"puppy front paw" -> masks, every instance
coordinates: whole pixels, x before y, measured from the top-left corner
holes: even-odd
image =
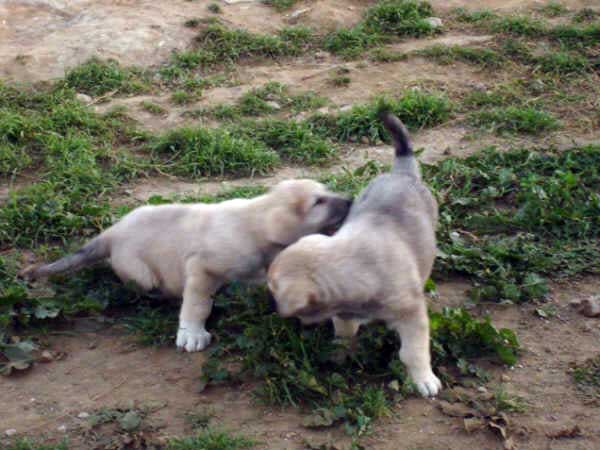
[[[178,348],[183,349],[188,352],[195,352],[204,350],[210,343],[211,339],[211,335],[204,328],[194,324],[189,324],[181,323],[177,335],[176,344]]]
[[[417,388],[420,394],[424,397],[433,397],[438,394],[442,387],[442,383],[430,369],[422,373],[412,376],[413,381]]]

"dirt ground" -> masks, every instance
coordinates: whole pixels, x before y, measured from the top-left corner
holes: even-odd
[[[18,377],[0,378],[0,448],[5,430],[14,429],[19,433],[56,438],[67,435],[74,448],[88,448],[93,438],[86,434],[82,414],[130,403],[150,409],[144,423],[154,437],[180,436],[191,431],[186,415],[214,413],[213,423],[255,438],[262,443],[258,448],[279,449],[302,449],[304,438],[314,443],[350,444],[344,430],[309,431],[301,426],[302,416],[291,409],[280,410],[257,405],[250,394],[252,386],[213,388],[197,393],[204,355],[179,353],[174,346],[162,348],[139,347],[118,327],[81,319],[64,333],[47,336],[48,348],[65,353],[62,359],[39,365]],[[5,0],[0,2],[0,77],[20,82],[54,79],[91,56],[115,58],[124,64],[152,66],[166,61],[173,50],[187,48],[195,32],[181,24],[188,18],[208,16],[206,0]],[[493,384],[502,384],[508,392],[522,396],[527,404],[525,412],[510,414],[512,436],[518,449],[600,449],[600,416],[597,407],[585,403],[570,378],[569,365],[596,355],[600,340],[600,319],[587,319],[569,307],[569,301],[599,292],[600,279],[591,278],[554,288],[550,300],[558,314],[545,320],[535,314],[536,307],[486,306],[494,324],[514,328],[525,351],[515,369],[493,368]],[[502,81],[503,72],[489,72],[458,62],[450,68],[422,59],[385,63],[343,62],[327,54],[307,56],[282,63],[244,65],[238,68],[239,86],[208,89],[195,106],[234,101],[250,88],[271,80],[283,82],[298,90],[314,90],[332,100],[331,109],[367,100],[376,94],[423,84],[458,91]],[[439,400],[409,399],[396,405],[394,417],[378,420],[371,435],[360,441],[368,449],[502,449],[503,443],[491,432],[465,433],[461,419],[446,416],[439,411]],[[534,139],[485,136],[474,140],[462,126],[451,123],[415,133],[416,148],[423,148],[422,161],[434,162],[448,154],[465,155],[488,145],[569,145],[600,141],[600,130],[563,130]],[[124,189],[123,195],[142,201],[153,195],[192,192],[215,193],[226,185],[271,184],[278,180],[315,173],[315,169],[287,167],[267,178],[194,183],[168,178],[149,179]],[[266,33],[290,23],[290,17],[255,0],[233,4],[220,2],[225,23]],[[324,29],[357,22],[368,2],[357,0],[300,1],[293,9],[311,8],[300,21]],[[166,106],[169,93],[115,99],[94,107],[101,112],[122,104],[141,127],[156,131],[185,124],[193,120],[180,116],[184,109],[168,105],[168,113],[157,117],[142,110],[140,102],[147,99]],[[432,5],[439,15],[457,6],[517,11],[546,3],[532,0],[487,1],[433,0]],[[368,146],[345,147],[342,159],[327,170],[359,166],[371,158],[388,162],[389,148]],[[433,38],[403,41],[394,48],[405,52],[435,43],[466,44],[486,42],[491,36],[451,33]],[[438,285],[439,297],[432,301],[432,307],[463,304],[467,285],[458,281]],[[350,69],[353,81],[349,88],[334,88],[325,81],[340,64]],[[580,425],[582,436],[572,439],[554,439],[547,437],[574,424]],[[560,2],[571,8],[600,7],[598,0],[574,0]],[[12,186],[0,186],[0,202],[7,192]]]

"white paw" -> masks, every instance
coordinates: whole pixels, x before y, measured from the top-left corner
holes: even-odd
[[[413,381],[417,388],[420,394],[424,397],[433,397],[438,394],[442,387],[442,383],[430,369],[416,376],[412,376]]]
[[[211,335],[205,330],[204,326],[195,323],[185,322],[181,321],[177,335],[176,344],[178,348],[183,349],[188,352],[195,352],[204,350],[210,343],[211,339]]]

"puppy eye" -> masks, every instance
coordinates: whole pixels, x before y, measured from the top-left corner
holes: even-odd
[[[318,197],[315,201],[314,206],[322,205],[326,203],[326,199],[323,197]]]

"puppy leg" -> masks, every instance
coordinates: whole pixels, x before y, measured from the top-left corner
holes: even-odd
[[[429,322],[424,299],[410,310],[403,310],[401,319],[394,322],[391,325],[399,334],[401,341],[400,359],[405,365],[410,376],[421,394],[426,397],[437,395],[442,386],[440,381],[432,371],[430,359]]]
[[[179,327],[176,342],[177,347],[184,349],[189,352],[202,351],[208,346],[211,340],[211,335],[205,330],[205,323],[211,313],[213,302],[211,298],[218,286],[215,280],[205,272],[199,261],[189,261],[186,267],[186,276],[183,297],[183,302],[180,313]]]
[[[336,337],[347,338],[351,338],[355,336],[360,326],[360,322],[355,320],[343,320],[336,316],[332,318],[335,334]]]

